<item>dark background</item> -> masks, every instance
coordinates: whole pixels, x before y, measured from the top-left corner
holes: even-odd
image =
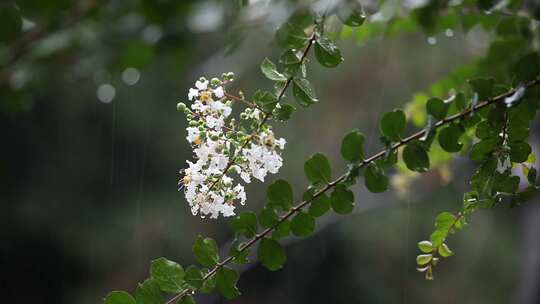
[[[0,45],[2,68],[0,91],[0,127],[3,137],[0,153],[0,199],[1,203],[0,256],[2,303],[98,303],[110,290],[123,289],[131,291],[148,275],[149,260],[163,256],[186,265],[194,261],[190,246],[199,233],[225,244],[232,234],[226,219],[210,220],[192,216],[183,195],[175,190],[179,171],[192,156],[185,138],[185,117],[174,108],[177,102],[187,99],[187,91],[201,74],[211,78],[233,70],[238,78],[232,88],[251,94],[258,88],[269,88],[271,84],[262,77],[258,67],[264,57],[277,58],[280,51],[272,41],[274,28],[291,11],[284,1],[251,13],[257,18],[247,19],[233,1],[55,1],[46,4],[20,5],[24,17],[36,24],[26,31],[44,28],[44,36],[25,45],[15,61],[6,59],[18,41]],[[352,216],[329,215],[318,222],[317,233],[305,240],[287,239],[288,260],[285,268],[272,274],[256,264],[245,269],[238,285],[244,295],[233,302],[243,303],[539,303],[540,210],[536,203],[513,209],[503,207],[474,214],[470,227],[449,240],[456,255],[437,266],[435,282],[427,282],[415,269],[416,243],[430,235],[436,213],[459,210],[463,193],[475,165],[459,157],[447,165],[416,178],[403,191],[372,195],[362,185],[354,186],[357,208]],[[441,33],[433,46],[423,34],[406,34],[390,38],[377,38],[360,45],[353,36],[337,39],[346,61],[336,69],[323,69],[313,62],[308,71],[321,102],[308,109],[300,109],[288,123],[275,125],[277,135],[287,138],[283,169],[268,181],[281,177],[292,181],[297,198],[307,185],[302,169],[304,160],[318,150],[331,157],[335,175],[346,169],[338,154],[342,135],[356,127],[367,135],[368,153],[379,151],[377,122],[383,113],[410,101],[415,92],[422,90],[451,71],[454,66],[468,63],[482,55],[492,36],[477,27],[466,35],[456,30],[451,37]],[[264,185],[256,182],[248,187],[248,204],[240,210],[260,210],[264,203]],[[134,84],[121,78],[127,68],[135,68],[141,77]],[[115,88],[113,100],[96,96],[105,83]],[[223,302],[218,295],[201,296],[202,303]]]

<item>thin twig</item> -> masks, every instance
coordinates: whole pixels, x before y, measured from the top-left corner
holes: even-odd
[[[347,178],[349,173],[346,172],[315,193],[312,198],[301,202],[279,218],[277,223],[257,234],[252,238],[241,245],[238,252],[243,252],[274,230],[283,222],[305,207],[314,199],[328,191]],[[435,129],[455,121],[466,117],[471,113],[498,102],[514,94],[518,90],[514,89],[485,101],[480,102],[475,106],[446,118],[435,123],[432,128]],[[395,150],[413,141],[421,138],[427,131],[425,128],[396,143],[390,147],[390,150]],[[235,256],[229,256],[220,262],[203,277],[203,282],[213,276],[224,266],[231,262]],[[362,168],[384,156],[389,150],[385,149],[360,162],[358,167]],[[166,304],[171,304],[189,293],[193,293],[195,290],[188,288],[167,301]],[[540,79],[535,79],[525,84],[527,89],[540,83]]]

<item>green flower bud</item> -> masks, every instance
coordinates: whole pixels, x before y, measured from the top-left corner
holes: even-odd
[[[180,101],[177,105],[177,110],[180,111],[185,111],[186,107],[185,103],[181,102]]]

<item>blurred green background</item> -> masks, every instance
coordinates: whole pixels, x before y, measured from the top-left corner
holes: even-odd
[[[187,92],[199,76],[215,77],[232,70],[238,78],[232,88],[250,95],[258,88],[271,87],[258,70],[263,57],[277,58],[280,51],[273,42],[274,29],[291,13],[295,1],[252,1],[248,7],[241,8],[238,1],[183,1],[148,0],[110,1],[31,0],[0,3],[0,9],[6,12],[14,8],[23,17],[22,32],[12,31],[13,38],[0,42],[0,127],[4,138],[0,155],[0,183],[2,207],[0,257],[2,303],[98,303],[111,289],[133,290],[147,275],[150,260],[163,256],[185,265],[194,261],[190,246],[198,234],[213,237],[224,245],[233,236],[227,220],[210,220],[192,216],[182,193],[177,192],[178,171],[193,157],[185,136],[185,117],[175,109],[176,103],[187,99]],[[329,215],[318,222],[318,232],[307,240],[287,240],[288,262],[283,270],[271,273],[256,264],[248,266],[238,284],[243,294],[234,303],[540,303],[540,247],[538,240],[540,212],[536,204],[509,210],[505,207],[475,214],[470,227],[449,241],[457,255],[438,266],[436,281],[428,282],[415,269],[416,243],[430,234],[435,215],[442,210],[457,211],[474,165],[458,158],[450,165],[450,182],[436,170],[418,178],[402,193],[371,194],[361,185],[355,186],[356,208],[352,216]],[[336,175],[346,168],[338,153],[342,135],[356,127],[366,134],[369,154],[381,148],[377,123],[383,113],[410,101],[415,92],[425,89],[458,66],[482,56],[492,36],[478,27],[469,32],[451,31],[429,38],[419,32],[374,39],[360,44],[354,36],[337,38],[346,62],[337,68],[324,70],[314,63],[308,66],[310,77],[321,102],[308,109],[300,109],[287,124],[274,123],[277,135],[288,140],[280,173],[270,177],[267,183],[279,177],[291,180],[298,198],[308,184],[303,174],[303,161],[314,152],[324,152],[331,158]],[[256,182],[248,186],[248,203],[241,210],[261,210],[265,195],[264,184]],[[224,302],[217,294],[200,296],[201,303]],[[6,17],[0,19],[0,27],[6,29],[14,24]]]

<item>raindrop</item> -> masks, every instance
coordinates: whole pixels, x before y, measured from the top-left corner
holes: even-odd
[[[139,81],[140,77],[140,73],[138,69],[130,67],[131,68],[126,68],[122,73],[122,79],[125,84],[130,85],[134,85]]]
[[[445,30],[445,35],[448,37],[453,37],[454,35],[454,33],[452,29],[449,28]]]
[[[114,99],[116,92],[115,88],[112,85],[108,84],[103,84],[98,87],[97,92],[97,97],[101,102],[105,103],[109,103]]]
[[[428,44],[433,45],[435,45],[437,43],[437,39],[434,37],[428,37],[427,40]]]

